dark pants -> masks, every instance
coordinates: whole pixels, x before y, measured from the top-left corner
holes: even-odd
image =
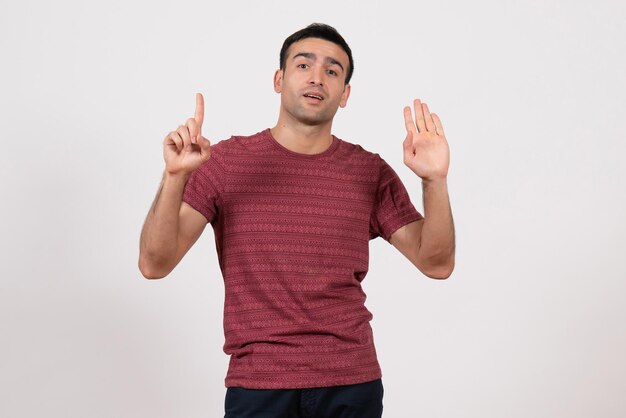
[[[227,388],[225,400],[225,418],[381,418],[383,408],[382,401],[384,391],[381,378],[370,382],[341,386],[299,389],[247,389],[236,387]]]

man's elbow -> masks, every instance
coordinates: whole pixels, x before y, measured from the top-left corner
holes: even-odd
[[[150,280],[155,280],[164,278],[167,275],[152,273],[154,272],[146,272],[142,270],[140,270],[144,278]]]
[[[418,264],[418,269],[426,276],[432,279],[441,280],[447,279],[451,276],[455,266],[453,258],[451,260],[441,263],[435,265],[423,266],[425,265],[419,266]]]
[[[144,258],[140,257],[138,263],[138,267],[143,277],[150,280],[161,279],[167,276],[170,272],[163,269],[159,269],[154,263],[147,262]]]
[[[453,271],[453,269],[448,269],[444,270],[439,270],[431,272],[423,273],[428,277],[432,279],[441,280],[443,280],[448,279],[451,275]]]

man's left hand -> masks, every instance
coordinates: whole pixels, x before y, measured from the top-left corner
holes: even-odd
[[[404,163],[416,174],[425,181],[446,179],[449,166],[449,148],[440,119],[435,113],[430,113],[426,103],[421,103],[420,99],[414,99],[415,123],[409,106],[404,108],[404,116],[407,135],[403,143],[404,153]]]

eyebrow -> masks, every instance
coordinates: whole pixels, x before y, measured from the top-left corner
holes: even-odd
[[[299,52],[291,59],[294,60],[299,57],[303,57],[314,61],[318,58],[317,57],[314,53],[304,52]],[[345,70],[342,64],[337,60],[331,57],[326,57],[325,62],[329,64],[339,65],[338,66],[343,70],[341,71],[345,71]]]

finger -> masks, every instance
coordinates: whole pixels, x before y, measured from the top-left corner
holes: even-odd
[[[211,147],[210,149],[211,144],[209,140],[203,136],[199,136],[197,144],[200,146],[201,150],[201,154],[208,154],[210,157],[211,151]]]
[[[203,97],[201,93],[196,93],[196,106],[194,118],[198,124],[199,125],[198,130],[199,128],[198,134],[200,134],[203,122],[204,116],[204,101]]]
[[[422,132],[426,131],[426,127],[420,99],[415,99],[414,102],[414,107],[416,122],[416,124],[418,132]]]
[[[172,131],[166,138],[166,145],[174,145],[178,152],[182,151],[183,143],[182,139],[180,136],[177,131]]]
[[[200,133],[198,124],[195,118],[190,118],[186,121],[186,125],[189,131],[191,140],[191,143],[197,143],[197,137],[198,137]]]
[[[426,103],[422,103],[422,105],[424,116],[426,127],[426,129],[430,132],[436,132],[436,128],[434,122],[433,122],[431,114]]]
[[[415,132],[416,128],[414,123],[413,120],[410,107],[406,106],[405,108],[404,106],[404,113],[405,127],[408,133],[409,132]]]
[[[412,131],[408,131],[406,136],[403,142],[403,148],[406,154],[406,152],[414,153],[413,144],[413,133]]]
[[[177,130],[183,141],[185,147],[189,144],[191,144],[191,137],[188,128],[184,125],[180,125]]]
[[[442,124],[440,119],[437,114],[433,113],[432,112],[432,116],[436,127],[437,133],[438,135],[445,136]]]

